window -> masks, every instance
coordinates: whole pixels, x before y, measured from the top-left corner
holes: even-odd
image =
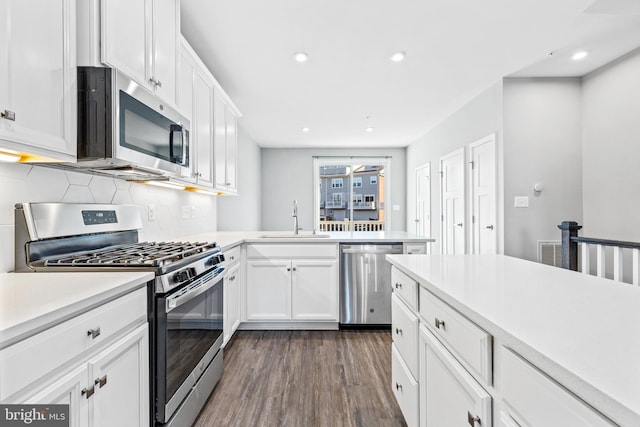
[[[390,157],[315,157],[313,161],[314,185],[314,229],[325,232],[342,231],[381,231],[388,230],[388,220],[385,214],[385,205],[389,205],[391,183],[389,179]]]

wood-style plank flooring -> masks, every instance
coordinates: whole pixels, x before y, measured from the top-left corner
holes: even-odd
[[[319,427],[402,427],[406,424],[391,390],[391,335],[389,331],[239,331],[225,351],[225,365],[223,375],[196,422],[195,427],[225,426],[252,427],[256,426]]]

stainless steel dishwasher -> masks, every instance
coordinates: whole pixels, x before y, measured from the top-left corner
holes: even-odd
[[[340,302],[340,325],[390,326],[391,322],[391,266],[385,259],[386,254],[403,254],[403,245],[398,243],[355,243],[353,244],[340,244]]]

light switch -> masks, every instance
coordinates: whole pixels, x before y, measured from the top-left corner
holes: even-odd
[[[514,199],[514,207],[519,208],[525,208],[529,207],[529,197],[527,196],[515,196]]]

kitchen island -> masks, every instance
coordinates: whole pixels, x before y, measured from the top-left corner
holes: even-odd
[[[493,422],[498,425],[573,425],[611,425],[640,426],[640,309],[640,290],[626,284],[501,255],[417,256],[392,255],[387,258],[393,265],[397,283],[405,287],[402,277],[416,284],[414,307],[398,291],[402,304],[419,323],[419,355],[399,353],[403,362],[415,356],[420,360],[414,376],[419,385],[415,410],[422,426],[426,421],[429,396],[424,385],[434,364],[424,353],[435,347],[445,347],[439,351],[472,376],[471,380],[492,406]]]

